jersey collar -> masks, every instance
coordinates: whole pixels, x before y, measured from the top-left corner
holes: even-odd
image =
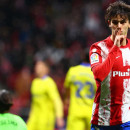
[[[88,63],[83,62],[79,65],[86,66],[90,66],[90,64]]]
[[[46,75],[45,75],[41,78],[44,79],[48,76]]]

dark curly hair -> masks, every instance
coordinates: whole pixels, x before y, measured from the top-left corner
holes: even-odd
[[[128,19],[130,23],[130,9],[130,5],[128,5],[122,1],[117,1],[115,2],[110,4],[108,8],[106,10],[105,17],[105,21],[108,25],[109,23],[113,17],[117,17],[115,16],[120,15],[122,18],[127,19]]]
[[[8,90],[2,89],[4,90],[0,90],[0,113],[3,113],[8,111],[13,104],[12,96],[10,92]]]

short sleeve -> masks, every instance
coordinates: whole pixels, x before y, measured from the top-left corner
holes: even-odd
[[[70,68],[67,73],[66,76],[64,83],[64,87],[68,88],[70,85],[72,81],[72,77],[73,79],[72,75],[71,71],[72,73],[72,68]]]

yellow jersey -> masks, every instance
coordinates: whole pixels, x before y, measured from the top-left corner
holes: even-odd
[[[70,88],[70,100],[69,111],[69,115],[71,115],[81,117],[86,117],[87,114],[87,117],[89,112],[90,116],[91,116],[92,111],[92,107],[96,90],[96,85],[93,74],[91,70],[90,65],[85,63],[82,63],[82,64],[72,67],[68,70],[65,80],[64,85],[66,88]]]
[[[61,101],[59,93],[56,85],[52,78],[48,76],[47,76],[42,79],[41,78],[37,78],[33,80],[31,88],[32,100],[30,113],[29,118],[27,123],[28,129],[29,130],[44,130],[42,129],[48,130],[52,130],[54,129],[55,121],[55,117],[63,117],[63,108],[62,101]]]

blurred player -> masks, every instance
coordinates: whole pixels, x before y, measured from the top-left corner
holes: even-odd
[[[95,93],[96,89],[96,84],[94,80],[93,74],[90,67],[89,60],[89,53],[90,52],[86,51],[83,59],[85,60],[81,63],[81,64],[70,68],[67,73],[64,84],[65,88],[65,94],[67,98],[65,102],[67,101],[69,97],[68,94],[70,90],[70,102],[68,115],[67,122],[67,130],[90,130],[91,125],[90,124],[91,117],[92,111],[92,106]]]
[[[9,113],[9,111],[12,105],[13,105],[12,96],[10,92],[6,90],[0,90],[0,130],[27,130],[26,124],[23,119],[19,116]]]
[[[32,99],[31,108],[28,121],[27,120],[27,124],[28,130],[54,130],[55,126],[55,119],[58,127],[63,127],[64,123],[63,116],[63,109],[62,102],[59,95],[57,87],[55,83],[52,78],[48,76],[49,70],[49,68],[46,62],[41,61],[37,61],[35,67],[35,72],[37,76],[38,77],[34,79],[32,83],[31,89]]]
[[[95,98],[93,106],[93,110],[92,119],[91,121],[92,125],[91,129],[94,130],[130,130],[130,41],[127,37],[128,30],[130,26],[130,5],[125,4],[123,1],[117,1],[115,2],[110,4],[107,9],[106,11],[105,18],[106,22],[110,28],[111,30],[111,35],[105,39],[101,41],[95,43],[91,46],[90,53],[90,58],[91,66],[97,85],[97,89]]]

